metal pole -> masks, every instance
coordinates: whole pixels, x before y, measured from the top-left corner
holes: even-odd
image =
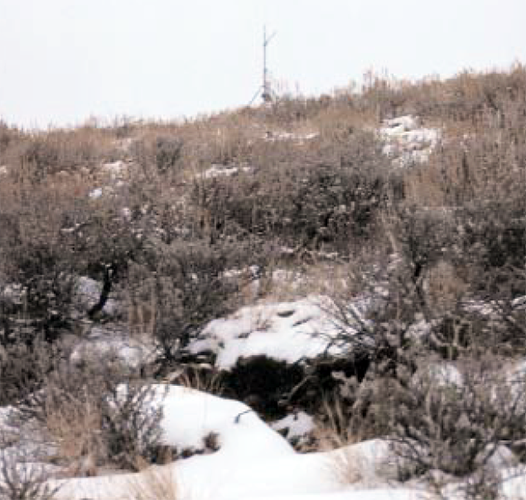
[[[266,56],[267,50],[267,43],[266,26],[264,26],[264,30],[263,51],[263,91],[262,98],[264,102],[268,102],[270,100],[270,96],[268,91],[267,72],[267,62]]]
[[[264,30],[263,53],[263,91],[262,98],[265,103],[271,101],[271,95],[270,86],[268,80],[267,57],[267,47],[271,40],[275,35],[277,33],[274,33],[269,37],[267,39],[266,26],[264,26]]]

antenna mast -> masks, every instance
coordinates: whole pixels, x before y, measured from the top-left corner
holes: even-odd
[[[264,26],[263,49],[263,83],[261,87],[259,87],[248,105],[250,106],[260,94],[262,90],[261,97],[264,104],[271,102],[273,97],[272,92],[271,85],[268,77],[267,58],[267,47],[276,34],[276,31],[269,37],[267,37],[266,26]]]
[[[276,34],[275,31],[271,36],[267,38],[266,26],[264,26],[263,51],[263,91],[261,96],[264,103],[269,103],[272,99],[272,94],[269,80],[268,79],[267,56],[267,47]]]

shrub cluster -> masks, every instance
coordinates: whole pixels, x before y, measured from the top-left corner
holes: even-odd
[[[331,397],[339,399],[353,429],[372,421],[370,429],[360,428],[363,437],[392,432],[405,443],[420,439],[417,469],[438,468],[456,475],[471,473],[488,444],[520,440],[519,431],[495,436],[490,428],[520,428],[494,410],[494,400],[482,397],[479,380],[457,391],[413,384],[412,378],[427,357],[472,364],[486,354],[501,356],[526,352],[524,318],[526,230],[526,70],[519,64],[506,73],[462,74],[445,81],[399,82],[371,77],[360,93],[344,91],[316,99],[282,98],[268,108],[239,110],[189,122],[164,124],[123,122],[110,127],[91,124],[72,130],[28,133],[0,124],[0,403],[23,401],[40,388],[53,386],[48,377],[61,371],[53,363],[64,334],[77,332],[81,321],[108,322],[103,309],[111,296],[127,297],[129,305],[116,320],[128,322],[131,331],[155,336],[162,348],[157,375],[185,360],[187,344],[207,322],[236,308],[247,281],[291,260],[307,269],[319,256],[334,252],[353,278],[346,290],[371,287],[374,306],[364,319],[347,307],[350,297],[335,297],[337,319],[342,327],[339,343],[348,346],[346,357],[360,368],[344,375]],[[386,117],[414,113],[427,125],[440,127],[443,139],[425,163],[395,170],[374,130]],[[101,294],[89,310],[76,310],[73,292],[81,275],[99,281]],[[104,421],[101,403],[67,386],[61,394],[84,407],[84,416]],[[121,409],[132,422],[136,411],[134,396]],[[393,417],[381,401],[409,409]],[[451,458],[463,452],[460,468],[451,467]],[[449,424],[466,413],[465,427]],[[468,443],[462,451],[448,445],[452,441]],[[150,453],[135,448],[124,452],[125,456]],[[390,387],[394,401],[380,387]]]

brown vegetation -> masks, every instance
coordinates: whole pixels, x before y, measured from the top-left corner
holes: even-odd
[[[347,410],[351,436],[368,437],[402,428],[401,440],[414,426],[445,414],[456,419],[458,400],[474,408],[466,408],[470,427],[487,426],[477,443],[493,445],[502,438],[489,433],[489,425],[509,425],[496,413],[488,425],[477,412],[493,411],[475,383],[463,398],[428,388],[412,394],[407,379],[428,356],[471,363],[488,354],[509,358],[526,352],[525,312],[516,301],[526,294],[526,69],[519,64],[507,72],[463,73],[445,81],[400,82],[371,77],[360,93],[343,91],[317,99],[281,98],[269,108],[244,109],[180,123],[123,122],[111,127],[92,125],[75,129],[28,133],[0,123],[0,191],[0,397],[2,404],[18,403],[50,380],[40,374],[57,371],[53,364],[43,367],[38,352],[43,346],[60,358],[60,340],[82,321],[105,322],[104,303],[114,291],[130,299],[126,320],[131,330],[155,336],[163,350],[153,372],[161,378],[186,359],[185,347],[209,320],[233,310],[246,299],[246,288],[252,278],[270,281],[272,271],[281,267],[319,272],[324,256],[334,255],[346,286],[340,286],[339,321],[356,326],[356,319],[345,307],[346,299],[372,283],[385,283],[386,294],[353,337],[342,327],[341,338],[365,368],[352,382],[337,384],[339,422],[344,422]],[[441,128],[443,138],[426,162],[394,169],[375,130],[384,119],[413,113],[427,126]],[[91,401],[69,387],[63,403],[47,409],[50,429],[64,427],[61,419],[74,420],[89,428],[103,417]],[[432,457],[417,455],[416,469],[436,467],[459,476],[473,470],[476,449],[455,469],[447,458],[451,450],[436,449],[436,428],[418,428]],[[79,315],[71,301],[77,276],[88,276],[104,284],[99,302],[89,311]],[[380,403],[385,396],[387,386],[410,408],[419,405],[418,397],[440,407],[427,416],[412,412],[396,420]],[[120,160],[126,165],[126,176],[101,175],[103,164]],[[418,343],[411,334],[411,328],[422,319],[430,326]],[[78,457],[88,444],[70,443],[63,453]],[[494,307],[490,316],[471,306],[479,301]],[[215,163],[225,170],[221,176],[206,173]],[[514,430],[505,440],[520,439]],[[454,438],[456,430],[444,428]]]

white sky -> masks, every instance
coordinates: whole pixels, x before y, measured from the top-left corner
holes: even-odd
[[[359,81],[366,70],[387,71],[397,77],[418,78],[433,74],[448,76],[467,68],[479,69],[508,68],[514,61],[526,62],[526,0],[0,0],[0,120],[27,127],[78,124],[92,115],[108,119],[117,117],[170,118],[195,115],[248,104],[261,83],[261,49],[263,25],[276,34],[269,47],[269,68],[282,89],[312,94],[346,86],[351,80]]]

